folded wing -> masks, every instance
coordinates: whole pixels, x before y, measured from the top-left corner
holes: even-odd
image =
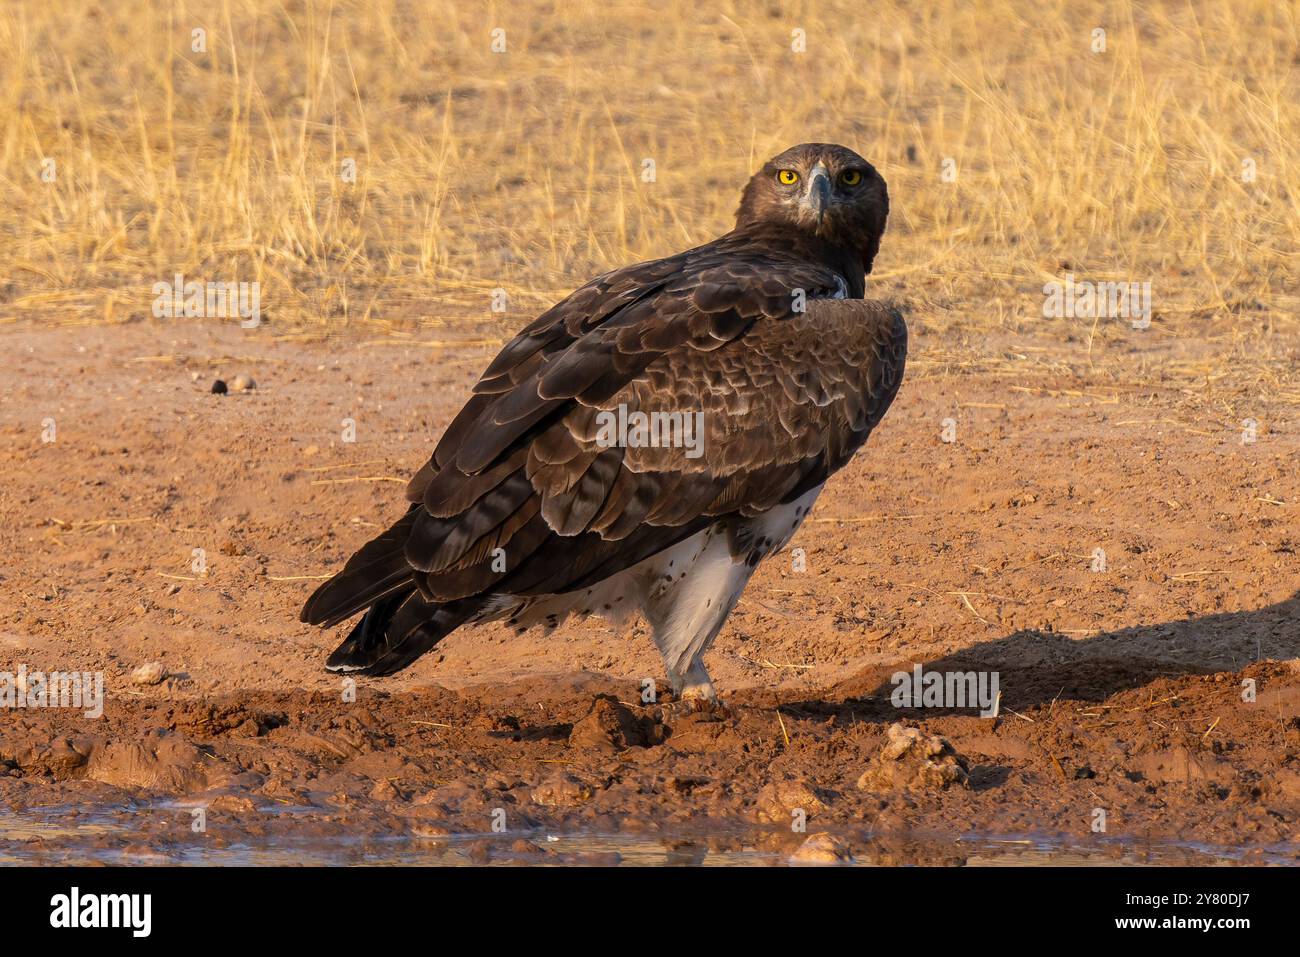
[[[421,604],[467,609],[488,596],[553,594],[589,586],[648,557],[733,512],[750,516],[797,497],[845,464],[883,416],[902,382],[907,330],[898,312],[872,301],[823,299],[839,288],[838,276],[823,267],[773,257],[747,261],[716,247],[612,273],[587,285],[518,334],[486,370],[470,399],[407,490],[413,507],[395,526],[360,550],[340,573],[315,592],[303,610],[304,621],[330,625],[406,590]],[[608,424],[641,413],[700,427],[670,447],[609,445]]]

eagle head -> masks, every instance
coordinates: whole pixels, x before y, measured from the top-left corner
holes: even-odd
[[[861,257],[864,272],[869,273],[885,227],[889,207],[887,185],[877,170],[853,150],[835,144],[811,143],[795,146],[770,159],[745,187],[737,214],[737,228],[770,223],[812,234],[839,249],[852,251]]]

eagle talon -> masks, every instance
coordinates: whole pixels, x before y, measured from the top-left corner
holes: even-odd
[[[710,699],[702,697],[687,697],[687,698],[666,702],[662,705],[661,712],[662,718],[666,721],[682,720],[689,717],[696,717],[720,721],[733,718],[734,714],[730,707],[719,698]]]
[[[728,720],[734,717],[732,709],[722,700],[716,697],[712,699],[695,699],[691,701],[693,713],[703,716],[707,716],[717,720]]]

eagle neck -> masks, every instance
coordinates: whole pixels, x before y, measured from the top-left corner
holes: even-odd
[[[769,250],[775,248],[788,255],[832,269],[844,279],[848,288],[848,298],[863,298],[865,291],[865,274],[860,251],[833,243],[811,233],[791,228],[784,224],[762,223],[748,223],[737,227],[732,235],[741,237],[756,248]]]

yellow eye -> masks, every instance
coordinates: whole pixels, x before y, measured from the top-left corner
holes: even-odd
[[[796,171],[789,169],[783,169],[778,172],[777,177],[779,183],[788,186],[793,185],[799,181],[799,175]]]
[[[862,173],[858,170],[848,170],[841,174],[840,179],[841,183],[846,186],[857,186],[862,180]]]

